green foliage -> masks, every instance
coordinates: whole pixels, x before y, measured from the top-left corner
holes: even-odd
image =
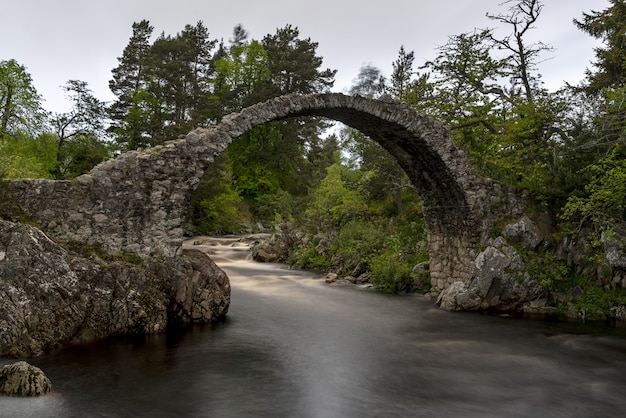
[[[19,131],[32,136],[44,131],[46,114],[41,105],[42,99],[35,89],[30,75],[24,66],[12,60],[0,60],[0,138],[17,135]]]
[[[242,43],[231,46],[228,54],[216,62],[216,70],[220,88],[219,95],[228,97],[230,103],[226,105],[225,112],[237,111],[246,106],[253,103],[263,94],[259,92],[270,78],[269,60],[263,45],[258,41],[254,40],[249,43]]]
[[[591,227],[591,232],[587,235],[587,240],[591,248],[596,252],[601,251],[603,234],[609,233],[614,225],[626,221],[626,147],[617,144],[607,157],[585,168],[590,174],[591,179],[585,187],[586,194],[582,196],[572,196],[564,207],[561,217],[569,223],[569,233],[579,233],[584,227]]]
[[[275,34],[263,37],[262,44],[268,56],[270,75],[266,88],[270,96],[278,96],[283,94],[296,93],[306,94],[327,91],[334,85],[334,77],[337,71],[329,69],[320,70],[323,60],[321,56],[316,55],[318,43],[312,42],[310,38],[299,39],[299,29],[287,24],[284,28],[278,28]]]
[[[626,289],[606,289],[596,283],[593,283],[588,280],[582,283],[583,291],[582,296],[575,301],[574,308],[580,312],[584,312],[585,317],[591,319],[604,319],[610,317],[611,308],[626,305]]]
[[[108,85],[117,98],[110,108],[110,115],[114,122],[113,130],[120,145],[127,149],[159,144],[168,139],[172,139],[199,126],[205,126],[208,121],[217,119],[220,115],[212,104],[211,83],[214,73],[214,61],[211,53],[218,41],[209,39],[209,32],[200,20],[194,25],[186,25],[182,31],[174,36],[162,34],[150,45],[149,39],[153,30],[148,21],[144,20],[133,24],[133,35],[119,60],[119,65],[112,70],[113,78]]]
[[[258,220],[265,225],[275,225],[285,221],[293,220],[293,211],[296,199],[291,194],[284,190],[279,190],[275,193],[271,194],[264,194],[258,197],[255,202],[255,213]]]
[[[609,317],[611,308],[622,305],[626,305],[626,289],[619,288],[615,289],[608,289],[589,277],[576,273],[574,269],[562,261],[557,260],[553,253],[547,252],[539,254],[533,253],[526,256],[531,258],[526,264],[526,270],[530,277],[537,281],[552,295],[564,295],[553,299],[559,312],[563,312],[569,309],[578,312],[584,312],[585,317],[589,319],[601,319]],[[579,289],[580,295],[572,296],[572,289]]]
[[[359,217],[365,214],[367,210],[367,205],[363,197],[355,187],[349,187],[350,183],[354,184],[359,182],[358,173],[350,170],[340,163],[336,163],[327,168],[327,174],[318,187],[313,193],[313,201],[305,213],[305,217],[312,223],[318,227],[333,227],[348,223],[352,219]]]
[[[577,277],[574,271],[562,261],[558,261],[554,255],[550,253],[546,253],[541,257],[532,262],[527,263],[527,271],[530,276],[548,290],[553,291],[567,291],[576,283]]]
[[[51,178],[56,164],[56,151],[57,147],[56,136],[51,134],[43,134],[36,138],[31,137],[21,133],[17,133],[17,138],[5,137],[0,139],[0,173],[7,178]]]
[[[218,232],[227,233],[236,233],[241,231],[243,225],[250,217],[248,210],[241,197],[234,188],[231,168],[223,155],[216,160],[213,170],[207,171],[201,180],[192,198],[187,219],[188,226],[196,234],[209,234]]]
[[[410,290],[413,283],[412,269],[414,265],[410,265],[396,257],[390,256],[383,254],[373,258],[371,262],[371,270],[369,274],[371,282],[376,288],[386,293],[402,293]]]
[[[582,30],[597,39],[602,40],[603,46],[594,49],[597,61],[593,64],[597,68],[596,72],[587,71],[587,90],[592,93],[597,93],[607,87],[623,87],[626,80],[624,69],[624,62],[626,62],[626,50],[623,39],[626,34],[626,5],[623,0],[609,0],[610,5],[607,9],[583,14],[582,20],[574,20],[575,24]]]
[[[385,237],[384,229],[381,224],[369,221],[363,221],[355,219],[347,222],[338,232],[336,239],[333,241],[330,253],[332,259],[340,261],[340,267],[337,272],[339,275],[356,275],[366,272],[370,269],[370,261],[372,257],[380,252],[383,248]]]
[[[200,221],[198,233],[230,232],[235,233],[239,232],[242,228],[241,224],[245,221],[239,209],[242,198],[231,188],[225,187],[216,195],[205,198],[200,202],[200,206],[203,210],[204,217]]]
[[[425,281],[420,288],[429,289],[429,277],[416,277],[412,271],[415,265],[428,260],[427,239],[424,219],[418,214],[413,214],[409,217],[397,220],[388,230],[384,244],[384,252],[374,257],[371,262],[371,270],[369,274],[371,282],[376,288],[388,293],[397,293],[411,291],[416,279]]]
[[[289,265],[299,268],[316,271],[323,271],[330,267],[330,260],[322,254],[318,253],[316,248],[317,242],[314,241],[310,244],[302,249],[295,248],[291,250],[287,261]]]

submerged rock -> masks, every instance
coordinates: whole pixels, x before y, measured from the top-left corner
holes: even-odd
[[[42,370],[23,361],[8,365],[0,369],[0,394],[12,396],[28,397],[44,395],[51,391],[51,383]]]

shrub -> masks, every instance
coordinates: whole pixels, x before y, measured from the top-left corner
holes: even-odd
[[[372,284],[378,289],[387,293],[399,293],[409,291],[412,287],[413,282],[412,271],[413,266],[394,257],[385,254],[372,258],[370,267],[371,267],[369,275]]]

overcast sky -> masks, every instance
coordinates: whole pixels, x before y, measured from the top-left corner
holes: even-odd
[[[61,86],[71,79],[85,80],[100,100],[109,101],[114,98],[107,87],[111,72],[132,34],[132,24],[146,18],[155,29],[154,34],[174,34],[202,19],[212,38],[228,41],[235,25],[241,23],[253,39],[260,39],[289,24],[299,28],[301,37],[318,43],[318,54],[324,58],[324,68],[338,69],[334,91],[343,92],[349,87],[363,65],[370,64],[388,74],[402,44],[407,51],[414,51],[416,66],[435,57],[437,47],[446,43],[448,36],[470,31],[476,28],[495,27],[497,23],[486,18],[485,13],[505,13],[508,7],[500,5],[505,0],[384,0],[380,1],[348,0],[320,0],[305,2],[293,0],[111,0],[104,1],[70,0],[0,0],[3,19],[0,25],[0,60],[14,59],[27,68],[38,91],[45,99],[44,108],[57,112],[67,111],[69,105],[63,96]],[[533,35],[555,49],[539,67],[548,88],[559,88],[565,81],[575,84],[582,80],[584,71],[593,59],[593,47],[599,43],[573,25],[572,20],[591,10],[605,10],[609,5],[608,0],[544,0],[545,5]]]

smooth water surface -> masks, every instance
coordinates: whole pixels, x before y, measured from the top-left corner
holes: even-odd
[[[248,261],[248,248],[226,239],[219,245],[196,247],[208,251],[232,279],[232,302],[227,320],[213,327],[198,327],[181,335],[114,340],[60,350],[29,361],[44,370],[53,383],[53,394],[35,399],[0,398],[0,417],[443,417],[626,417],[626,333],[623,329],[580,324],[506,318],[440,311],[429,300],[419,296],[390,296],[359,287],[327,285],[320,275],[290,270],[278,264],[261,264]],[[2,359],[0,365],[14,360]]]

